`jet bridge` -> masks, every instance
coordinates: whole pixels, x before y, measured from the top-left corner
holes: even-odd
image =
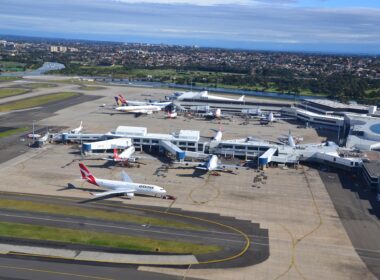
[[[264,166],[268,164],[272,160],[272,156],[276,153],[278,149],[276,148],[270,148],[263,154],[259,157],[259,164],[260,166]]]
[[[161,140],[163,141],[160,141],[161,147],[163,148],[170,153],[176,156],[177,160],[184,160],[186,155],[185,151],[181,150],[178,146],[169,141],[165,140]]]

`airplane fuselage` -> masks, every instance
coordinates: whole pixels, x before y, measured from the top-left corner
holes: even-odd
[[[117,111],[119,111],[127,113],[142,113],[149,114],[149,113],[161,111],[161,107],[157,106],[149,105],[143,105],[141,106],[121,106],[116,108]]]
[[[128,192],[129,189],[132,193],[133,190],[135,194],[141,195],[152,196],[162,196],[166,194],[166,191],[161,187],[155,185],[145,184],[134,183],[119,181],[103,179],[97,179],[96,177],[96,184],[100,187],[111,190],[124,190],[125,188],[125,193],[129,193]]]

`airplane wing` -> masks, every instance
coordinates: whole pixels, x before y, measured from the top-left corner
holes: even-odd
[[[205,164],[205,162],[189,162],[191,161],[183,162],[177,161],[173,163],[178,164],[180,164],[188,166],[200,166]]]
[[[123,195],[127,193],[133,193],[136,191],[133,189],[129,189],[125,188],[127,189],[121,189],[109,191],[93,194],[95,196],[99,198],[108,198],[116,196],[120,196]]]
[[[238,165],[232,165],[218,164],[217,169],[215,170],[219,171],[223,171],[227,169],[238,169],[242,166]]]
[[[130,177],[126,172],[122,171],[121,173],[121,177],[122,181],[127,182],[133,183],[132,179]]]
[[[108,191],[96,194],[94,194],[90,193],[96,197],[94,198],[82,201],[80,203],[94,202],[95,201],[116,197],[127,195],[133,196],[135,191],[134,189],[121,189],[117,190]]]

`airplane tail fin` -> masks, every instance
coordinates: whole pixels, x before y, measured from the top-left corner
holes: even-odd
[[[119,98],[120,102],[124,105],[127,105],[128,104],[127,100],[122,96],[124,95],[119,94]]]
[[[94,177],[88,169],[83,163],[79,163],[80,170],[82,177],[82,179],[87,180],[89,183],[97,185],[95,177]]]
[[[245,95],[243,95],[237,100],[240,101],[244,101]]]
[[[122,104],[120,100],[120,97],[118,96],[113,97],[115,98],[117,106],[122,106]]]
[[[119,155],[116,148],[114,150],[114,154],[113,155],[115,160],[118,159],[120,159]]]

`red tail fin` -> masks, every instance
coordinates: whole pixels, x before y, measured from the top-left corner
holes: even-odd
[[[127,101],[121,94],[119,94],[119,99],[120,101],[123,105],[127,105],[128,102]]]
[[[87,180],[89,183],[97,185],[95,178],[88,169],[83,163],[79,163],[80,171],[83,179]]]
[[[120,159],[120,158],[117,152],[117,150],[115,147],[114,152],[114,159]]]

